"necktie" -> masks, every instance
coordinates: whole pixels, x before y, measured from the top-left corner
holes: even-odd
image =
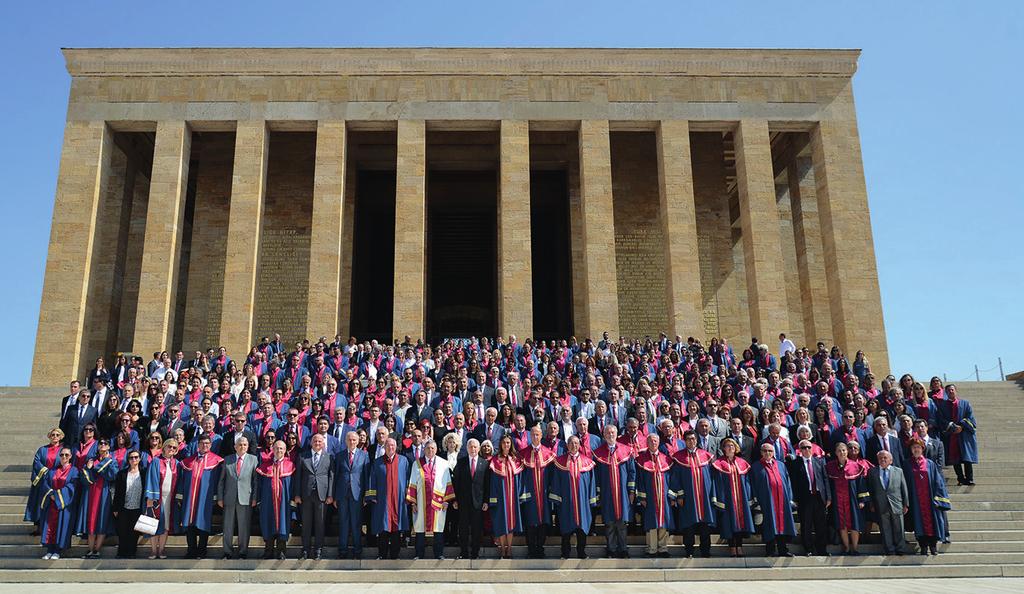
[[[883,443],[882,444],[884,451],[889,451],[888,440],[886,436],[880,436],[879,440]]]
[[[79,412],[79,419],[80,421],[84,419],[85,410],[87,410],[84,407],[80,407]]]
[[[471,459],[470,463],[471,479],[475,476],[476,463],[476,459]]]
[[[887,490],[888,490],[889,480],[889,473],[888,469],[883,469],[882,471],[883,487]]]
[[[816,489],[815,488],[813,466],[810,458],[805,458],[806,465],[806,469],[809,481],[810,492],[814,493]]]
[[[313,468],[315,469],[318,467],[320,456],[319,452],[315,453],[314,452],[313,463]]]
[[[243,458],[239,457],[237,461],[236,468],[236,475],[240,477],[243,462]]]
[[[350,467],[353,466],[354,462],[354,451],[351,451],[349,457]]]

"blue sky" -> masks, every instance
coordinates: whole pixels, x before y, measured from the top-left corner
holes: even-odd
[[[621,2],[508,1],[504,2],[253,2],[186,2],[18,3],[7,6],[0,27],[1,114],[0,185],[0,242],[8,278],[0,292],[0,385],[25,385],[29,380],[69,83],[59,47],[212,46],[412,46],[755,47],[862,48],[855,89],[887,332],[894,371],[926,376],[947,374],[950,382],[972,378],[975,363],[983,370],[982,379],[998,379],[997,357],[1001,356],[1007,372],[1024,369],[1019,333],[1024,327],[1024,269],[1017,229],[1024,216],[1024,195],[1018,169],[1024,164],[1021,59],[1024,55],[1024,2],[1002,2]]]

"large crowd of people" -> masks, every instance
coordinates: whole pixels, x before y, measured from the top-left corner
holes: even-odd
[[[912,532],[919,555],[938,554],[937,543],[950,541],[946,513],[951,506],[941,468],[953,465],[959,484],[972,485],[978,456],[974,413],[953,385],[932,377],[927,387],[910,376],[876,378],[864,353],[857,352],[852,363],[839,347],[798,348],[782,334],[776,349],[754,339],[738,356],[724,339],[612,339],[606,334],[599,340],[450,339],[433,345],[407,337],[390,345],[335,337],[284,345],[279,336],[265,337],[237,361],[225,349],[136,357],[118,356],[111,367],[99,358],[82,386],[76,379],[60,405],[60,421],[35,454],[25,520],[35,524],[48,560],[66,553],[76,535],[84,539],[86,559],[100,557],[106,537],[116,534],[118,558],[135,558],[140,537],[148,538],[150,560],[166,558],[167,535],[186,535],[188,559],[206,558],[210,534],[223,533],[222,558],[247,558],[253,526],[263,540],[262,559],[286,559],[290,535],[301,535],[300,560],[325,557],[325,534],[338,533],[337,558],[361,558],[364,544],[377,547],[377,558],[396,559],[410,545],[416,558],[444,558],[446,545],[459,547],[459,558],[477,559],[486,538],[501,558],[511,558],[513,537],[524,534],[529,558],[544,558],[547,539],[560,536],[561,557],[588,557],[588,539],[601,532],[607,557],[628,558],[628,534],[646,535],[646,557],[667,557],[672,536],[681,535],[683,555],[709,557],[714,534],[727,545],[730,556],[745,556],[744,540],[759,534],[766,556],[793,556],[790,545],[798,541],[805,555],[828,555],[827,545],[837,542],[843,555],[858,555],[861,538],[874,528],[886,556],[910,553],[905,532]]]

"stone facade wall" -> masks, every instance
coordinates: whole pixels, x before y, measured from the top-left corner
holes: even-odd
[[[278,332],[286,343],[292,343],[305,337],[307,286],[310,263],[310,240],[312,217],[313,180],[315,156],[315,134],[295,132],[274,132],[270,135],[263,231],[261,237],[256,289],[257,295],[253,330],[256,337]]]
[[[640,336],[649,335],[656,338],[658,333],[669,328],[666,286],[664,235],[659,219],[658,161],[654,134],[645,132],[612,133],[611,140],[616,266],[619,312],[619,332],[626,336]]]

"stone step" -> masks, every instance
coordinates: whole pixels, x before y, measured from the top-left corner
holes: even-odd
[[[560,565],[527,569],[517,560],[479,560],[469,569],[454,568],[452,560],[416,563],[434,563],[439,569],[399,569],[403,561],[387,561],[363,570],[340,571],[319,568],[327,562],[278,561],[257,569],[239,571],[229,564],[216,565],[224,569],[213,569],[201,564],[209,562],[186,561],[178,569],[167,566],[169,559],[153,562],[125,561],[125,568],[103,570],[66,568],[73,560],[46,561],[26,560],[15,569],[0,569],[0,582],[71,583],[143,582],[158,583],[343,583],[356,584],[379,583],[495,584],[524,583],[651,583],[693,581],[839,580],[877,578],[882,567],[886,579],[933,578],[970,578],[1016,576],[1024,575],[1024,568],[1011,564],[945,564],[940,557],[920,557],[920,564],[889,564],[887,558],[856,557],[857,565],[833,564],[830,560],[818,565],[789,565],[787,560],[763,564],[750,557],[738,560],[745,564],[726,568],[701,566],[702,560],[687,560],[687,564],[673,564],[663,568],[650,569],[645,563],[656,563],[660,560],[626,560],[625,564],[613,569],[594,568],[598,560],[559,561]]]

